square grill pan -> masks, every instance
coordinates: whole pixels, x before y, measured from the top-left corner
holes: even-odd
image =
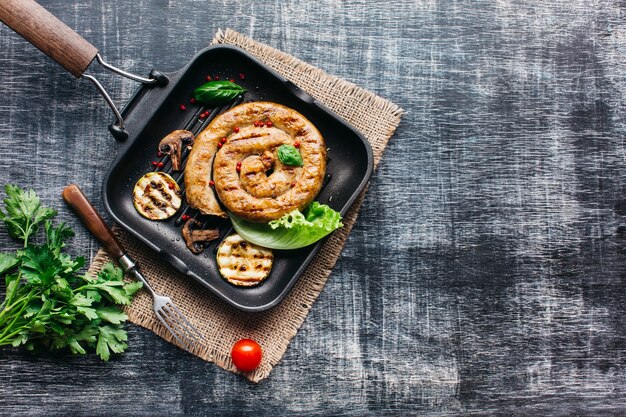
[[[232,46],[213,46],[200,51],[183,69],[167,75],[169,82],[165,87],[140,87],[122,111],[129,137],[120,143],[117,156],[105,177],[103,187],[103,199],[105,207],[113,219],[185,275],[207,288],[229,304],[241,310],[250,312],[266,310],[276,305],[284,298],[319,250],[324,240],[305,248],[287,251],[274,250],[274,265],[268,278],[258,286],[245,288],[232,285],[222,278],[217,267],[215,255],[220,241],[234,231],[230,221],[200,214],[186,205],[186,201],[174,217],[164,221],[151,221],[141,216],[134,208],[132,193],[135,182],[147,172],[158,170],[169,173],[184,188],[183,172],[173,172],[168,157],[157,158],[158,142],[172,130],[187,129],[197,135],[219,114],[242,102],[265,100],[282,104],[300,112],[320,130],[328,148],[328,166],[323,188],[316,200],[329,206],[344,215],[363,189],[372,173],[373,159],[371,147],[362,135],[331,111],[295,85],[240,49]],[[248,91],[242,96],[222,108],[209,108],[189,103],[193,90],[204,83],[206,75],[219,76],[221,80],[233,79]],[[208,244],[203,252],[197,255],[188,250],[181,234],[183,213],[195,218],[208,227],[219,227],[221,238]],[[155,168],[150,164],[154,161],[163,162],[163,168]],[[198,117],[207,109],[211,115],[203,120]],[[179,110],[180,104],[186,104],[186,111]],[[184,151],[183,166],[188,153]],[[246,74],[242,81],[238,74]]]

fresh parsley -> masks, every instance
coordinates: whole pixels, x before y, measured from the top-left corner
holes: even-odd
[[[102,360],[108,361],[112,352],[121,354],[126,348],[127,335],[121,324],[129,318],[117,305],[130,305],[133,296],[143,285],[139,282],[124,282],[122,270],[109,263],[95,276],[78,273],[84,264],[84,258],[74,258],[63,252],[66,240],[75,234],[65,223],[54,225],[51,220],[57,213],[53,210],[42,206],[39,198],[32,189],[27,191],[9,184],[5,188],[7,197],[4,201],[4,210],[0,210],[0,218],[6,226],[10,235],[23,242],[23,248],[13,253],[0,253],[0,278],[4,277],[6,288],[5,300],[0,304],[0,346],[24,347],[29,350],[42,349],[53,350],[68,349],[75,354],[84,354],[93,348]],[[45,237],[37,233],[43,227]]]

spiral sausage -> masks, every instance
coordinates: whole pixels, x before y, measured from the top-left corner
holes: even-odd
[[[185,169],[185,179],[188,203],[206,214],[225,216],[217,201],[211,182],[211,165],[215,190],[221,201],[228,210],[240,217],[253,222],[267,222],[279,218],[295,209],[302,209],[315,198],[321,189],[326,167],[326,145],[317,128],[301,114],[287,107],[272,102],[251,102],[237,106],[214,119],[196,140]],[[284,165],[278,158],[277,150],[283,144],[298,145],[304,165],[300,167]],[[222,138],[226,138],[220,149],[218,144],[223,142]]]

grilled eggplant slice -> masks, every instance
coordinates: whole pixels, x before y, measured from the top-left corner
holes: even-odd
[[[253,286],[262,282],[269,274],[271,270],[273,262],[273,253],[271,249],[264,248],[246,241],[242,237],[237,234],[233,234],[224,239],[218,248],[217,257],[217,262],[220,272],[225,279],[232,284],[239,286]]]
[[[168,174],[161,172],[150,172],[141,177],[134,187],[133,194],[133,200],[136,210],[144,217],[151,220],[164,220],[174,215],[181,206],[182,201],[180,188],[174,179]]]

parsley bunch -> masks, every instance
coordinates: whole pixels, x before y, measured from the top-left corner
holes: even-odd
[[[107,361],[112,353],[122,353],[126,347],[127,335],[121,324],[129,318],[115,304],[130,305],[133,296],[143,285],[139,282],[125,283],[122,270],[108,263],[96,277],[78,272],[85,262],[82,257],[74,259],[62,251],[66,240],[75,234],[64,222],[54,226],[51,219],[57,215],[56,211],[41,206],[39,198],[32,190],[25,191],[16,186],[6,185],[5,211],[0,210],[0,217],[12,237],[23,241],[23,248],[13,253],[0,253],[0,278],[4,276],[6,287],[5,299],[0,306],[0,346],[22,346],[29,350],[44,348],[49,350],[68,349],[75,354],[84,354],[93,347],[102,360]],[[36,239],[37,232],[43,226],[45,238]]]

